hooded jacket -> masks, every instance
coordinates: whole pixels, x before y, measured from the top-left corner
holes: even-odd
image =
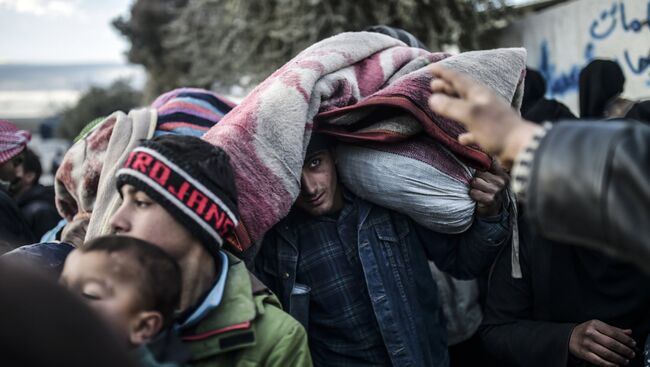
[[[225,289],[221,303],[193,328],[181,334],[181,340],[190,348],[192,355],[191,366],[218,366],[241,367],[263,366],[270,367],[308,367],[312,365],[305,329],[296,321],[283,311],[277,298],[255,278],[250,275],[243,262],[228,253],[229,266]]]

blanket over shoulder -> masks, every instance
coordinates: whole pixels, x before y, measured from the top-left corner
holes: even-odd
[[[526,54],[523,48],[468,52],[452,56],[446,53],[430,53],[424,50],[408,47],[400,41],[378,33],[352,32],[337,35],[312,45],[275,72],[254,90],[236,107],[204,135],[203,139],[221,147],[230,155],[238,190],[240,213],[251,240],[255,241],[286,215],[299,193],[301,168],[312,131],[317,128],[350,140],[399,141],[423,131],[441,144],[469,166],[479,169],[489,168],[491,158],[476,148],[463,146],[457,142],[457,136],[464,131],[460,124],[434,114],[427,106],[432,76],[426,66],[438,62],[469,75],[487,85],[518,109],[521,103]]]

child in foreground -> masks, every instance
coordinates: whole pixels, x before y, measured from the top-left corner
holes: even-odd
[[[120,339],[137,351],[141,364],[147,366],[175,366],[169,363],[159,364],[160,359],[169,359],[170,356],[156,356],[155,344],[167,343],[174,332],[170,330],[174,319],[174,313],[179,303],[181,287],[181,273],[178,263],[161,249],[144,241],[126,236],[107,236],[94,239],[74,251],[67,257],[61,277],[61,283],[74,293],[78,295],[106,321]],[[183,362],[186,357],[182,354],[171,357],[177,362]],[[168,344],[163,349],[170,350]]]

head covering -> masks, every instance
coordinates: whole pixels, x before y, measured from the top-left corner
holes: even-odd
[[[608,60],[594,60],[587,65],[580,73],[579,82],[580,118],[602,118],[608,101],[619,94],[623,92],[623,87],[625,82],[625,78],[622,70],[616,62]]]
[[[231,235],[238,222],[239,217],[233,171],[230,166],[229,158],[223,150],[196,137],[167,135],[144,141],[130,153],[123,167],[117,173],[117,185],[118,191],[124,184],[129,184],[142,191],[163,207],[178,221],[203,243],[211,254],[217,256],[225,238]]]
[[[522,101],[521,110],[522,116],[539,101],[545,98],[544,97],[546,92],[546,82],[542,74],[535,70],[534,69],[526,68],[526,72],[523,97]]]
[[[11,122],[4,120],[0,120],[0,164],[8,161],[23,151],[27,144],[31,139],[31,135],[28,131],[20,130]]]
[[[386,25],[376,25],[368,28],[364,31],[379,33],[387,35],[391,37],[399,40],[405,43],[409,46],[415,48],[426,49],[423,43],[410,33],[402,29],[388,26]]]
[[[210,128],[220,121],[223,116],[235,107],[234,103],[210,91],[196,88],[178,88],[158,96],[151,106],[156,109],[157,115],[157,126],[155,136],[159,136],[168,134],[196,136],[200,137]]]
[[[134,109],[127,114],[117,111],[96,123],[91,123],[75,144],[67,150],[55,177],[56,204],[60,214],[70,222],[77,213],[93,213],[88,228],[87,239],[110,233],[109,219],[117,208],[114,205],[119,195],[115,190],[116,173],[125,161],[129,152],[138,145],[141,139],[150,139],[155,136],[172,134],[200,136],[212,126],[218,123],[223,115],[229,111],[234,104],[222,97],[207,90],[192,88],[182,88],[173,90],[158,97],[150,108]]]
[[[527,120],[537,123],[542,123],[547,121],[554,122],[564,120],[572,120],[577,118],[569,109],[567,106],[556,100],[543,99],[538,101],[524,112],[522,107],[522,117]]]

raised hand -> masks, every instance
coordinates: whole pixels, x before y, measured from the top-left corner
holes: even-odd
[[[508,103],[485,86],[455,71],[434,64],[429,68],[437,78],[430,83],[433,94],[430,98],[429,105],[434,112],[463,124],[469,132],[459,135],[459,142],[464,145],[477,144],[485,151],[496,156],[505,168],[510,168],[518,152],[526,146],[534,134],[540,127],[524,120],[511,107]]]

